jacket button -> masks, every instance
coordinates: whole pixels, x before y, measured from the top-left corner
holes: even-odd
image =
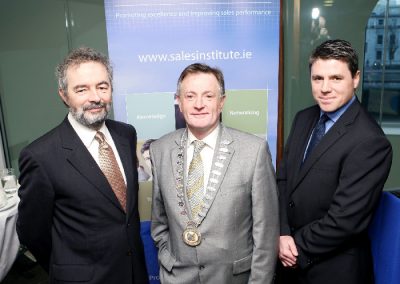
[[[295,206],[295,203],[292,201],[289,202],[289,207],[292,208],[296,207]]]

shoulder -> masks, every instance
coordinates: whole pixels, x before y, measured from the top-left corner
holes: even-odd
[[[56,145],[59,145],[61,142],[61,133],[65,127],[67,127],[66,123],[64,120],[62,123],[41,136],[33,141],[25,147],[24,147],[22,151],[40,152],[46,152]]]
[[[297,112],[295,117],[295,121],[297,119],[302,119],[302,118],[318,116],[320,113],[320,109],[318,105],[315,105],[308,107]]]
[[[234,138],[242,138],[256,141],[258,140],[262,140],[261,138],[255,135],[248,132],[243,131],[238,129],[225,126],[224,127],[223,131],[224,131]]]
[[[109,130],[114,131],[120,135],[124,136],[124,133],[126,136],[126,134],[130,135],[132,134],[136,135],[136,129],[130,124],[129,124],[122,122],[108,119],[107,121],[106,119],[106,125]]]
[[[381,136],[385,136],[384,132],[375,119],[365,108],[360,105],[358,119],[358,123],[367,125],[361,129],[365,131],[372,133],[374,133]]]
[[[263,145],[267,145],[267,141],[265,139],[250,133],[246,132],[233,128],[224,126],[223,132],[224,131],[225,131],[227,135],[231,137],[235,144],[235,145],[239,145],[242,147],[251,149],[252,148]],[[224,139],[224,137],[221,138]]]
[[[177,145],[177,141],[178,142],[181,140],[182,136],[184,133],[185,129],[183,128],[184,129],[179,129],[177,130],[164,135],[152,143],[150,147],[153,149],[161,149],[166,147],[170,147],[170,145]]]

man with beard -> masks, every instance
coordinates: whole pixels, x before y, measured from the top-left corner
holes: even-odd
[[[56,69],[60,96],[70,112],[61,124],[22,150],[19,161],[20,169],[20,202],[17,229],[21,243],[27,246],[43,267],[49,272],[50,283],[68,282],[102,283],[148,283],[142,242],[140,236],[140,225],[138,209],[138,181],[136,165],[136,132],[133,126],[107,119],[112,99],[112,70],[107,57],[90,48],[78,48],[70,53]]]

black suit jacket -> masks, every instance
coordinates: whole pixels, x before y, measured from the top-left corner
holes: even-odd
[[[127,213],[125,214],[103,173],[66,118],[60,125],[22,150],[19,161],[20,169],[20,195],[19,214],[17,224],[17,230],[21,243],[26,245],[50,275],[50,283],[68,283],[76,281],[83,283],[148,283],[143,247],[140,235],[140,223],[138,209],[138,189],[136,159],[136,131],[132,126],[109,120],[106,123],[118,151],[125,171],[127,182]]]
[[[313,128],[319,117],[320,109],[317,105],[304,110],[296,115],[285,149],[284,156],[277,172],[277,177],[280,196],[281,235],[292,235],[299,251],[298,262],[299,269],[295,270],[295,280],[291,279],[291,283],[338,283],[342,284],[369,283],[373,280],[372,264],[367,229],[390,169],[392,157],[392,149],[382,130],[356,99],[352,104],[326,134],[303,163],[303,155]]]

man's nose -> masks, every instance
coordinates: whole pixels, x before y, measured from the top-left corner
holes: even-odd
[[[90,101],[94,101],[97,102],[101,100],[101,98],[98,92],[98,90],[94,89],[93,91],[92,89],[88,92],[90,92],[89,95],[89,99]]]
[[[331,89],[329,82],[329,80],[323,80],[322,85],[321,91],[324,92],[329,92]]]
[[[199,108],[203,108],[204,104],[203,103],[203,98],[200,96],[195,99],[194,107]]]

